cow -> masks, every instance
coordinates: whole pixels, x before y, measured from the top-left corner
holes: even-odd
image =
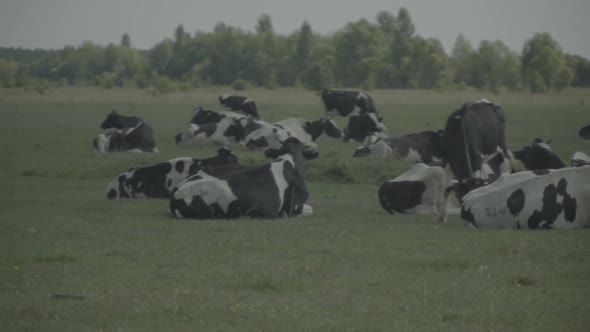
[[[191,123],[187,129],[175,136],[175,141],[177,145],[196,144],[214,144],[226,146],[234,145],[243,141],[247,135],[261,126],[262,121],[258,121],[245,117],[223,117],[219,122],[207,123],[198,125]]]
[[[346,128],[344,129],[342,138],[344,142],[348,142],[351,140],[358,142],[364,142],[368,136],[375,135],[378,137],[385,138],[389,136],[387,129],[375,113],[362,113],[354,112],[348,116],[348,122]]]
[[[388,212],[392,214],[398,213],[403,214],[428,214],[433,213],[436,215],[439,222],[446,222],[447,218],[447,188],[451,186],[452,176],[449,172],[439,166],[429,166],[423,163],[417,163],[411,167],[408,171],[393,179],[382,183],[378,191],[378,195],[381,206]]]
[[[515,172],[527,170],[544,169],[558,169],[566,167],[566,165],[559,157],[549,146],[550,140],[546,142],[539,138],[535,138],[530,146],[525,146],[520,150],[512,152],[511,165],[512,171]]]
[[[461,216],[467,226],[478,228],[544,229],[573,228],[590,227],[590,171],[590,166],[572,167],[555,170],[541,170],[527,171],[511,174],[502,174],[497,180],[490,184],[471,191],[462,199]]]
[[[256,119],[260,119],[259,118],[255,101],[249,98],[242,96],[224,94],[219,96],[219,100],[220,104],[231,110],[236,111],[240,111],[247,115],[251,116]]]
[[[109,129],[113,128],[118,129],[123,129],[136,127],[139,123],[144,122],[140,117],[134,116],[125,116],[120,114],[114,110],[108,114],[106,118],[100,126],[103,129]]]
[[[155,153],[159,152],[155,145],[152,134],[153,132],[145,123],[141,122],[135,127],[122,130],[116,129],[103,134],[99,134],[98,137],[93,140],[93,145],[96,151],[103,153],[106,152],[146,152]]]
[[[587,125],[581,128],[580,129],[578,134],[582,139],[586,139],[586,140],[590,139],[590,125]]]
[[[421,162],[430,165],[439,165],[442,161],[442,138],[443,130],[435,131],[427,130],[416,133],[412,133],[395,137],[386,138],[382,139],[374,136],[369,136],[364,145],[356,149],[353,154],[353,157],[359,157],[380,158],[395,157],[412,164]]]
[[[154,152],[156,143],[155,142],[154,130],[142,119],[136,116],[125,116],[120,114],[115,111],[111,111],[101,125],[101,129],[115,129],[119,130],[119,134],[111,132],[98,137],[98,140],[104,142],[108,140],[119,141],[123,141],[120,145],[123,149],[122,151],[137,149],[146,152]],[[104,148],[102,152],[108,151],[110,150]],[[114,144],[116,150],[119,144]],[[113,135],[115,137],[108,138]]]
[[[570,161],[572,167],[578,167],[588,165],[590,165],[590,157],[586,154],[582,152],[575,152],[571,158]]]
[[[306,210],[304,207],[309,195],[303,174],[302,144],[295,138],[288,138],[283,148],[287,153],[267,164],[220,178],[212,176],[204,172],[200,172],[181,183],[174,192],[169,207],[172,215],[181,218],[213,219],[226,218],[237,218],[243,216],[262,218],[276,218],[284,216],[295,216],[300,215]]]
[[[217,167],[222,167],[226,165],[237,165],[239,159],[230,150],[224,147],[217,150],[217,155],[206,159],[197,159],[189,157],[182,157],[169,160],[165,162],[145,167],[133,168],[119,175],[106,187],[107,199],[130,198],[146,197],[149,198],[170,198],[172,191],[177,185],[188,177],[195,174],[200,170],[205,169],[211,172]]]
[[[327,113],[336,112],[342,116],[347,116],[355,111],[359,113],[377,113],[373,100],[367,93],[360,91],[351,91],[343,90],[323,89],[321,95],[321,97]]]
[[[267,126],[262,126],[248,135],[245,139],[243,143],[247,148],[254,148],[279,147],[279,143],[290,137],[295,137],[305,145],[311,145],[324,133],[328,136],[334,138],[341,138],[341,132],[335,122],[330,118],[323,118],[319,120],[313,121],[301,118],[294,117],[279,121]]]
[[[444,165],[449,164],[454,175],[459,180],[475,177],[486,177],[482,168],[486,159],[492,158],[497,154],[501,154],[505,157],[509,157],[505,134],[505,117],[503,108],[483,99],[476,102],[469,102],[465,103],[451,114],[447,119],[442,139],[442,150]],[[509,168],[501,172],[510,172]]]

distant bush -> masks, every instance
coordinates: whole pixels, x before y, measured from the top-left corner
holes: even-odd
[[[157,76],[152,82],[152,86],[154,87],[158,94],[166,94],[171,93],[176,91],[176,86],[174,82],[167,77],[165,76]]]
[[[247,89],[251,87],[251,83],[246,80],[242,79],[236,79],[232,84],[232,89],[234,89],[236,91],[242,91]]]

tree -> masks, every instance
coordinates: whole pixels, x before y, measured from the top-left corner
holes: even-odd
[[[556,76],[565,64],[561,48],[557,42],[547,33],[536,33],[530,40],[526,41],[522,53],[522,74],[525,81],[533,91],[532,83],[535,85],[534,90],[539,91],[538,86],[541,85],[537,82],[539,79],[543,80],[543,86],[547,89],[553,86]]]
[[[270,15],[266,14],[263,14],[259,16],[257,20],[256,31],[259,34],[268,33],[272,34],[273,32],[273,28],[271,19]]]
[[[311,53],[312,43],[312,32],[311,27],[307,21],[304,21],[300,29],[298,38],[297,40],[295,56],[294,55],[296,69],[298,73],[303,70],[309,59]]]
[[[126,33],[125,32],[121,38],[121,42],[120,43],[122,47],[130,48],[131,46],[130,36]]]

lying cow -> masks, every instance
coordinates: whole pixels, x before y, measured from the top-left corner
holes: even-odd
[[[351,140],[359,142],[364,142],[367,137],[374,135],[381,138],[385,138],[389,136],[387,129],[378,116],[374,113],[359,113],[355,112],[348,116],[348,123],[343,132],[343,141],[347,142]]]
[[[329,89],[324,89],[321,94],[321,97],[327,113],[336,112],[342,116],[347,116],[353,112],[362,113],[377,113],[373,100],[368,94],[358,91],[337,90]]]
[[[279,147],[279,143],[290,137],[295,137],[305,145],[312,145],[309,143],[315,143],[318,138],[325,133],[328,136],[334,138],[340,138],[341,134],[340,130],[336,124],[332,119],[322,119],[314,121],[301,118],[289,118],[266,126],[262,126],[248,135],[245,139],[243,143],[246,147],[251,148]]]
[[[257,110],[256,104],[253,100],[243,96],[231,95],[227,94],[219,95],[219,100],[220,104],[231,110],[236,111],[240,111],[247,115],[251,116],[256,119],[260,119]]]
[[[369,136],[364,145],[356,149],[353,154],[353,157],[385,158],[392,157],[399,158],[409,163],[423,163],[431,165],[441,163],[442,159],[441,139],[443,131],[432,131],[429,130],[395,137],[381,139],[374,136]]]
[[[218,122],[202,124],[198,125],[191,123],[187,129],[175,136],[175,141],[177,145],[196,144],[213,144],[227,146],[231,146],[242,142],[248,134],[262,126],[259,122],[245,117],[241,118],[231,117],[224,117]]]
[[[294,216],[302,214],[309,194],[303,176],[302,145],[296,138],[289,138],[285,143],[286,154],[268,164],[221,178],[211,176],[204,172],[200,172],[181,183],[173,194],[170,204],[170,210],[173,215],[179,217],[204,219],[235,218],[246,216],[261,218],[275,218],[283,216]]]
[[[146,167],[134,168],[117,176],[107,187],[106,191],[108,199],[145,197],[150,198],[167,198],[171,197],[172,190],[181,182],[198,171],[204,169],[211,170],[224,165],[237,165],[238,159],[228,148],[219,148],[216,156],[205,159],[196,159],[188,157],[183,157],[177,158]]]
[[[550,140],[545,142],[542,139],[536,138],[530,146],[526,146],[522,149],[512,153],[512,171],[515,172],[526,170],[547,169],[558,169],[566,167],[566,165],[559,157],[549,146]]]
[[[578,136],[584,139],[590,139],[590,125],[587,125],[581,128],[580,129],[578,134],[580,135]]]
[[[576,168],[564,168],[557,170],[544,170],[528,171],[511,174],[504,174],[491,184],[472,191],[463,198],[461,213],[461,218],[470,226],[477,228],[551,229],[556,228],[581,228],[590,226],[590,170],[590,165]]]
[[[101,129],[116,129],[117,131],[105,134],[99,136],[97,144],[102,144],[103,148],[97,148],[100,152],[115,151],[124,151],[137,149],[144,152],[155,152],[155,138],[153,129],[144,121],[140,118],[135,116],[125,116],[120,114],[115,111],[111,111],[101,125]]]
[[[579,167],[583,166],[590,165],[590,157],[586,154],[582,152],[575,152],[573,156],[571,157],[570,162],[572,167]]]
[[[438,222],[446,222],[447,218],[447,193],[446,189],[451,186],[452,175],[439,166],[429,166],[422,163],[414,164],[410,170],[392,180],[384,182],[380,187],[378,193],[380,204],[386,211],[392,214],[396,213],[407,214],[429,214],[434,213],[438,218]]]
[[[93,140],[93,145],[96,151],[103,153],[108,152],[159,152],[153,140],[153,136],[149,136],[154,132],[145,123],[141,122],[135,127],[122,130],[117,129],[103,134],[99,134],[98,137]]]

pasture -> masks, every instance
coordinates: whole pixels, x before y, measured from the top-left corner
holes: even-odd
[[[403,173],[409,166],[394,160],[355,160],[351,157],[355,144],[320,138],[320,158],[307,162],[305,172],[314,216],[275,220],[246,219],[214,221],[180,220],[170,217],[167,200],[107,200],[104,189],[114,176],[134,166],[146,165],[180,156],[209,157],[216,147],[174,146],[174,135],[187,127],[194,105],[219,110],[217,96],[230,89],[212,88],[154,97],[141,90],[49,89],[45,95],[13,89],[0,90],[0,330],[85,331],[93,330],[282,331],[414,331],[422,330],[509,331],[584,331],[590,324],[590,231],[522,231],[465,229],[458,216],[450,216],[448,224],[437,224],[434,217],[408,217],[386,214],[376,198],[379,183]],[[480,92],[370,91],[392,135],[444,127],[445,118],[462,103],[484,97],[503,106],[507,116],[508,147],[517,150],[537,137],[553,139],[552,148],[568,163],[574,151],[590,152],[590,142],[577,138],[577,130],[590,122],[590,90],[572,90],[549,95],[505,94],[496,96]],[[113,108],[126,115],[140,115],[154,128],[160,154],[93,153],[91,141],[100,131],[100,123]],[[318,94],[300,90],[255,90],[240,93],[256,99],[261,117],[270,122],[297,115],[315,120],[324,114]],[[255,164],[265,162],[262,153],[232,148],[244,163]],[[342,129],[346,119],[336,118]]]

